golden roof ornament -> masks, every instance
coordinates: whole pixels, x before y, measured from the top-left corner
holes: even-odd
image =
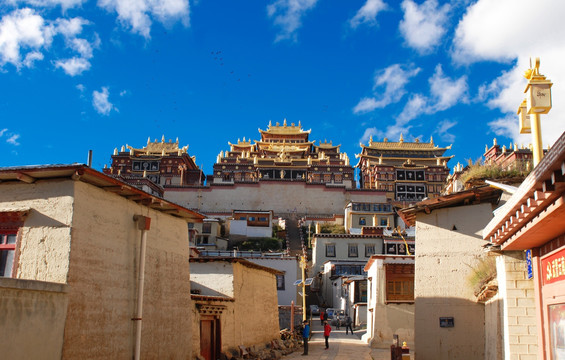
[[[497,146],[497,139],[495,138],[493,138],[493,146]]]
[[[161,141],[163,144],[165,141],[165,137],[163,133]]]
[[[400,135],[399,142],[402,143],[404,142],[403,134],[401,133]]]
[[[287,121],[285,117],[284,119],[283,126],[286,127],[287,127]]]
[[[118,149],[116,148],[115,147],[113,155],[118,155]]]
[[[388,142],[388,138],[386,136],[383,140],[383,142],[386,142],[384,143]]]
[[[433,136],[430,136],[430,144],[433,146],[434,145]]]
[[[125,146],[122,145],[120,152],[125,152]]]

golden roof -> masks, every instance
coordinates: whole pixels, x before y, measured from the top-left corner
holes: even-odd
[[[332,142],[333,141],[327,142],[327,140],[324,140],[324,142],[320,141],[319,140],[319,145],[313,145],[319,148],[340,148],[341,145],[333,145]]]
[[[278,121],[274,127],[270,120],[268,128],[266,131],[259,129],[259,133],[264,133],[276,135],[291,135],[310,134],[311,130],[306,131],[302,129],[300,121],[297,126],[293,123],[289,126],[288,126],[285,118],[282,127]]]
[[[143,149],[138,149],[128,145],[126,145],[127,148],[135,153],[141,153],[149,155],[156,155],[175,154],[186,153],[188,149],[188,145],[187,145],[179,149],[179,144],[178,137],[174,143],[169,138],[169,142],[165,142],[164,134],[160,142],[156,138],[153,143],[149,137],[146,145]]]
[[[231,146],[241,146],[246,147],[251,146],[251,139],[250,139],[246,141],[246,139],[244,136],[243,141],[239,139],[238,139],[236,144],[233,144],[230,142],[227,143]]]
[[[444,148],[441,148],[434,144],[432,137],[429,142],[421,142],[417,139],[413,142],[405,142],[402,133],[398,142],[391,142],[386,138],[381,142],[374,142],[371,136],[369,141],[368,146],[361,144],[359,145],[363,148],[379,150],[412,150],[416,151],[421,150],[446,150],[451,149],[452,145],[450,145]]]

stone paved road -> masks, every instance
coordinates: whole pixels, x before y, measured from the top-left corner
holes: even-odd
[[[296,359],[335,360],[372,360],[371,353],[371,348],[360,340],[362,334],[358,332],[354,335],[346,335],[343,327],[339,330],[333,328],[329,341],[329,349],[325,351],[325,346],[322,328],[319,321],[314,321],[313,331],[313,335],[309,345],[309,356],[302,356],[302,351],[297,351],[282,358],[285,360]]]
[[[373,349],[360,340],[364,332],[356,331],[354,335],[346,335],[343,326],[339,331],[333,327],[329,341],[329,349],[325,351],[325,345],[322,327],[319,320],[314,320],[313,335],[309,345],[309,352],[308,356],[302,356],[302,349],[282,358],[285,360],[296,359],[323,360],[390,360],[390,349]],[[413,359],[413,353],[410,358]]]

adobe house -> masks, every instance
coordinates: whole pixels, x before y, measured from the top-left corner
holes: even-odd
[[[192,317],[191,313],[188,228],[187,222],[200,222],[204,216],[175,204],[153,196],[82,164],[0,168],[0,311],[2,315],[0,353],[4,357],[16,359],[95,358],[191,358]]]
[[[559,359],[565,357],[565,187],[565,132],[560,137],[524,181],[504,206],[497,210],[495,216],[485,228],[483,236],[493,248],[499,250],[502,255],[497,265],[501,270],[498,274],[500,283],[501,279],[514,286],[503,298],[506,311],[503,323],[505,334],[504,349],[515,354],[533,357],[537,355],[537,359]],[[512,266],[501,267],[506,264],[514,265],[511,260],[516,253],[526,257],[529,264],[530,279],[516,277],[516,268]],[[525,267],[521,267],[521,274],[526,273]]]
[[[262,346],[271,341],[280,338],[279,329],[277,286],[276,276],[285,274],[280,271],[253,263],[244,259],[230,257],[218,258],[205,257],[190,259],[193,308],[192,324],[193,328],[192,348],[207,360],[219,358],[220,353],[239,348],[239,346],[250,347],[256,345]]]
[[[410,347],[414,344],[414,254],[409,255],[372,255],[364,269],[367,273],[367,297],[366,302],[367,312],[366,317],[367,333],[361,338],[373,347],[380,348],[389,348],[392,343],[394,334],[399,336],[400,341],[406,341]]]
[[[485,359],[485,313],[484,304],[477,302],[473,287],[468,282],[468,277],[486,255],[483,248],[482,229],[492,218],[492,213],[503,191],[489,186],[483,186],[419,202],[410,207],[400,210],[399,214],[407,225],[415,227],[415,238],[417,251],[415,255],[415,265],[414,302],[415,306],[414,327],[415,357],[426,359]]]

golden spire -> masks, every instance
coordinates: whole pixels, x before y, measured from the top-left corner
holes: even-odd
[[[285,128],[287,125],[287,120],[288,119],[284,118],[283,125]]]
[[[122,145],[120,152],[125,152],[125,146]]]
[[[497,146],[497,139],[495,138],[493,138],[493,146]]]
[[[399,142],[402,143],[404,142],[403,134],[401,132]]]
[[[163,133],[161,141],[162,142],[164,143],[165,142],[165,138]]]
[[[150,137],[148,137],[147,144],[150,144],[151,140],[150,141]]]
[[[485,154],[488,150],[488,145],[485,144]]]
[[[430,136],[430,144],[433,146],[434,145],[433,136]]]

